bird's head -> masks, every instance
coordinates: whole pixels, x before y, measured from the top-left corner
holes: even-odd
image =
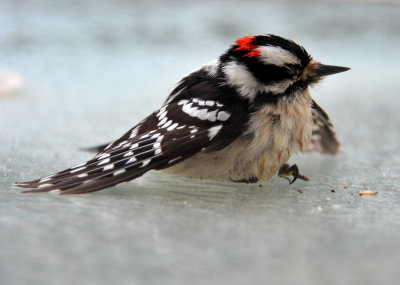
[[[228,83],[237,87],[242,96],[247,97],[251,101],[258,100],[257,96],[265,100],[276,101],[279,97],[288,96],[304,90],[311,84],[317,83],[325,76],[349,70],[349,68],[345,67],[326,65],[320,63],[312,59],[312,58],[303,47],[292,41],[275,35],[251,35],[237,39],[236,43],[229,49],[221,59],[223,63],[222,69],[228,79]]]

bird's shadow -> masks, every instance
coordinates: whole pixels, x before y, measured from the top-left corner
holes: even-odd
[[[296,187],[289,186],[288,181],[275,177],[272,181],[248,184],[244,183],[236,183],[227,181],[190,179],[173,176],[159,172],[152,172],[143,177],[122,185],[97,192],[86,194],[84,200],[97,200],[96,203],[100,200],[114,200],[119,203],[133,202],[153,205],[179,207],[214,208],[218,208],[222,209],[231,208],[255,209],[259,207],[268,207],[268,205],[279,204],[283,201],[287,201],[288,197],[296,198],[299,193]],[[79,199],[82,203],[81,195],[67,195],[73,200]]]

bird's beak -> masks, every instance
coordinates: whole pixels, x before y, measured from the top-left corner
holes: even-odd
[[[326,65],[319,63],[313,68],[314,76],[319,77],[323,77],[325,76],[343,72],[350,70],[351,69],[347,67],[335,66],[330,65]]]

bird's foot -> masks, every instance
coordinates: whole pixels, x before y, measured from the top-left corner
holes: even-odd
[[[256,183],[260,180],[256,177],[250,177],[250,178],[238,180],[232,180],[233,182],[242,183],[248,183],[246,184],[252,183]]]
[[[297,179],[301,179],[305,181],[309,181],[309,178],[300,174],[299,171],[299,170],[296,164],[294,164],[291,166],[288,164],[284,164],[280,169],[278,173],[278,176],[285,179],[289,180],[290,183],[288,184],[293,184]],[[287,177],[289,176],[293,176],[293,179],[291,180]]]

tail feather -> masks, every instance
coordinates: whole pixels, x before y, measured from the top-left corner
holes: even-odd
[[[113,169],[96,173],[83,177],[70,176],[56,182],[47,184],[41,184],[35,189],[24,191],[22,192],[24,193],[47,192],[55,190],[59,190],[63,194],[74,194],[92,192],[124,182],[139,177],[149,170],[162,162],[163,161],[154,161],[161,156],[160,155],[151,157],[154,162],[151,166],[141,168],[143,161],[139,161],[125,166],[117,170]]]
[[[128,158],[113,163],[115,164],[120,163],[122,165],[108,169],[106,169],[102,166],[77,175],[70,175],[54,181],[44,184],[39,185],[38,187],[48,191],[57,189],[62,190],[66,190],[77,186],[83,183],[86,183],[94,179],[100,179],[109,176],[113,176],[123,170],[129,169],[133,170],[140,167],[146,159],[155,160],[160,156],[150,156],[133,163],[124,164],[130,159]]]
[[[44,191],[46,191],[43,185],[51,183],[52,184],[58,183],[60,181],[70,179],[74,177],[78,177],[86,180],[90,177],[84,175],[90,173],[92,174],[98,172],[108,164],[114,164],[114,169],[116,164],[123,164],[134,156],[138,159],[146,158],[147,155],[152,153],[151,147],[155,140],[154,138],[150,144],[148,139],[144,141],[140,141],[141,146],[131,150],[130,148],[126,149],[123,147],[108,153],[101,154],[86,162],[43,178],[25,182],[15,182],[14,185],[18,187],[27,188],[37,188],[42,187]]]
[[[110,177],[112,181],[120,181],[122,177],[137,177],[154,167],[153,164],[159,165],[159,161],[161,156],[160,151],[157,149],[163,136],[143,136],[120,144],[116,146],[108,152],[100,153],[90,160],[84,163],[43,178],[25,182],[18,182],[14,183],[15,186],[25,188],[36,188],[23,193],[42,192],[46,192],[54,190],[65,191],[69,189],[85,189],[86,192],[95,191],[90,185],[98,185],[94,188],[100,190],[101,185],[104,185],[104,178]],[[124,173],[129,171],[129,175]],[[101,186],[103,188],[108,186]]]

